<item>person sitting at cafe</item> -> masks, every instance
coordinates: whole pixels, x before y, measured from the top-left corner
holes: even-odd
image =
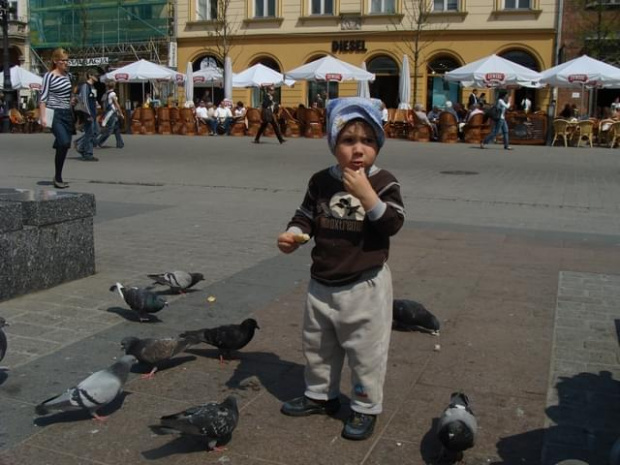
[[[414,105],[414,112],[419,121],[424,124],[430,127],[431,131],[431,137],[433,140],[437,140],[437,127],[436,123],[431,122],[426,113],[422,104],[418,103]]]
[[[214,114],[214,118],[211,122],[212,135],[217,135],[217,130],[218,126],[222,127],[225,134],[230,136],[230,128],[232,124],[233,120],[233,115],[231,109],[227,106],[225,101],[223,100],[215,111]]]
[[[567,102],[562,110],[559,115],[563,118],[565,119],[569,119],[573,117],[573,111],[570,104],[568,103]]]
[[[437,123],[439,119],[439,115],[441,112],[440,108],[436,105],[434,106],[433,106],[431,111],[428,112],[427,116],[430,122],[434,124],[436,124]]]
[[[196,113],[195,115],[197,120],[199,124],[208,124],[209,117],[205,102],[202,99],[199,103],[199,105],[196,109]]]
[[[461,121],[460,120],[460,118],[458,114],[453,107],[453,105],[451,101],[446,101],[445,104],[445,111],[449,113],[453,114],[457,122]]]

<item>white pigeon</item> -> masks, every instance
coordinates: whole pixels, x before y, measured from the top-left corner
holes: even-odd
[[[64,411],[87,410],[96,420],[103,421],[107,418],[99,415],[95,412],[110,403],[122,392],[123,386],[127,380],[131,367],[137,360],[133,355],[125,355],[109,367],[94,373],[82,381],[76,386],[70,388],[62,394],[53,397],[44,401],[35,407],[37,415],[44,415],[58,411]]]

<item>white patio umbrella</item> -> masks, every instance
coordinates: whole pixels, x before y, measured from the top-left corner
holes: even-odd
[[[186,101],[190,101],[193,102],[194,98],[194,89],[193,70],[193,66],[191,62],[188,62],[186,70],[185,89],[185,95]]]
[[[444,81],[459,82],[465,87],[487,88],[514,86],[532,87],[536,88],[541,86],[540,82],[541,74],[516,63],[493,54],[446,73],[444,76]]]
[[[294,80],[284,78],[284,75],[259,63],[237,74],[233,74],[232,87],[258,87],[273,86],[278,87],[284,84],[291,87],[295,82]]]
[[[226,58],[225,56],[224,79],[224,98],[227,99],[232,100],[233,77],[232,60],[228,55]]]
[[[319,59],[301,66],[292,70],[285,72],[286,77],[297,80],[306,80],[345,81],[349,80],[366,81],[374,81],[375,75],[362,68],[355,66],[331,56],[326,56]]]
[[[399,80],[399,102],[398,109],[411,109],[410,101],[411,99],[411,87],[410,70],[408,57],[405,53],[403,60],[402,68]]]
[[[357,84],[357,96],[359,97],[366,98],[370,98],[370,95],[369,82],[366,80],[362,81],[358,81]],[[362,69],[367,70],[366,65],[364,61],[363,60],[361,67]]]
[[[130,83],[156,81],[165,81],[181,83],[185,80],[184,75],[166,67],[141,59],[141,60],[109,72],[103,75],[100,79],[101,81],[114,80],[118,82],[126,82]]]
[[[551,86],[568,88],[572,87],[579,88],[584,86],[591,87],[599,87],[620,88],[620,68],[608,64],[585,55],[582,56],[553,67],[542,72],[541,82]]]
[[[37,90],[41,88],[42,84],[42,78],[35,74],[19,66],[14,66],[10,68],[10,75],[11,85],[13,90],[22,89],[30,89]],[[3,83],[4,85],[3,79],[0,79],[0,89],[4,90]]]

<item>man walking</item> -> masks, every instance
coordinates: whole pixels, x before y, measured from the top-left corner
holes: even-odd
[[[86,74],[86,81],[80,87],[78,97],[80,102],[82,102],[88,111],[88,115],[86,115],[83,128],[85,133],[75,141],[75,146],[83,161],[98,161],[98,158],[94,157],[93,150],[97,133],[97,123],[96,119],[97,113],[97,106],[96,91],[93,86],[98,80],[99,73],[96,69],[90,68]]]
[[[277,120],[278,106],[274,99],[275,87],[269,87],[262,102],[262,115],[261,113],[262,123],[253,142],[254,143],[260,143],[260,138],[269,123],[271,124],[278,139],[281,145],[286,142],[283,138],[279,129]]]

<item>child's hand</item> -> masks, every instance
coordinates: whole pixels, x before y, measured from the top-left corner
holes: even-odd
[[[352,195],[360,200],[365,210],[370,210],[375,204],[379,200],[377,195],[373,189],[366,175],[365,170],[361,168],[356,170],[346,167],[343,173],[343,181],[345,189]]]
[[[278,247],[282,253],[288,254],[294,252],[299,247],[300,243],[296,239],[296,234],[289,232],[283,232],[278,237]]]

